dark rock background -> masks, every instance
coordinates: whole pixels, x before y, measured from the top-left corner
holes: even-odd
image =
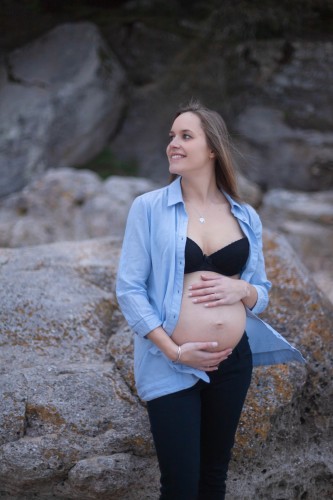
[[[13,65],[13,51],[32,43],[50,30],[64,23],[88,22],[97,26],[110,51],[112,65],[120,64],[126,76],[126,98],[121,106],[125,90],[118,90],[120,101],[113,102],[120,111],[115,125],[109,126],[109,145],[102,141],[100,148],[105,147],[106,164],[110,164],[112,154],[122,166],[129,165],[140,174],[164,182],[168,179],[164,151],[171,120],[178,105],[192,97],[197,97],[223,113],[240,153],[238,158],[241,172],[265,189],[278,187],[308,191],[327,189],[333,185],[332,88],[333,41],[332,37],[333,5],[330,0],[260,1],[239,0],[177,1],[107,1],[3,0],[1,7],[0,54],[4,60],[10,82],[19,85],[21,76],[16,74]],[[78,165],[90,160],[98,152],[91,147],[78,157],[58,154],[58,160]],[[45,168],[57,166],[46,162]],[[93,113],[85,119],[93,120]]]

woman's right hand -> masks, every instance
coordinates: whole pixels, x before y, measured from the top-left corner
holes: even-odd
[[[188,342],[181,345],[181,353],[178,362],[204,371],[212,371],[217,370],[220,363],[226,359],[232,353],[232,349],[228,348],[220,351],[211,351],[217,348],[217,342]]]

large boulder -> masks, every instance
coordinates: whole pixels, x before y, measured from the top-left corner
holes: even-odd
[[[111,176],[103,181],[93,171],[68,168],[60,168],[49,170],[37,179],[28,184],[23,190],[0,199],[0,247],[19,247],[68,240],[78,240],[108,236],[122,236],[124,231],[129,208],[133,200],[136,196],[161,186],[148,179],[133,177]],[[241,176],[240,187],[243,195],[251,204],[258,205],[261,199],[261,191],[257,186]]]
[[[166,179],[166,161],[164,153],[169,129],[178,106],[193,97],[199,98],[208,106],[220,112],[226,121],[240,154],[236,154],[242,173],[252,181],[267,189],[280,187],[305,191],[323,190],[333,183],[331,161],[333,150],[332,118],[333,86],[331,67],[333,63],[333,42],[320,40],[287,42],[283,39],[254,40],[241,43],[230,43],[225,35],[223,14],[225,9],[224,5],[211,14],[222,23],[212,20],[214,28],[202,30],[200,35],[189,43],[183,42],[181,51],[175,51],[166,71],[152,84],[134,88],[130,97],[130,105],[122,128],[111,142],[112,149],[122,161],[134,161],[138,164],[140,175],[151,176],[155,179]],[[138,68],[145,57],[144,52],[137,61]]]
[[[120,319],[114,292],[114,282],[121,241],[108,239],[73,244],[67,243],[16,250],[0,250],[2,286],[0,377],[0,486],[0,496],[24,498],[36,495],[40,498],[121,498],[135,482],[136,492],[146,486],[141,478],[143,469],[153,470],[152,457],[153,453],[146,414],[135,393],[129,388],[106,350],[107,343]],[[89,490],[85,487],[88,480]]]
[[[0,496],[20,500],[31,498],[130,500],[154,499],[158,496],[158,470],[144,405],[137,397],[133,382],[132,335],[117,306],[114,290],[121,240],[107,238],[76,242],[64,242],[21,249],[1,249],[0,254],[1,275],[0,388]],[[240,425],[228,485],[230,499],[305,498],[329,498],[332,494],[332,469],[329,434],[331,387],[328,382],[332,372],[330,336],[333,326],[333,308],[320,293],[284,238],[266,231],[265,240],[268,273],[274,284],[271,306],[265,317],[294,344],[302,350],[308,365],[291,364],[256,369]]]
[[[308,191],[324,189],[333,184],[333,178],[331,164],[331,159],[333,151],[333,139],[332,124],[325,124],[328,130],[322,130],[320,125],[313,123],[311,129],[305,128],[304,123],[292,123],[290,115],[298,112],[291,107],[288,115],[286,109],[276,109],[274,102],[267,104],[249,105],[238,117],[235,127],[239,134],[238,145],[244,154],[242,165],[253,181],[268,189],[280,187],[304,191]],[[331,106],[328,101],[326,106]],[[315,102],[315,95],[312,100]]]
[[[27,45],[10,53],[0,66],[0,196],[19,190],[36,175],[51,167],[62,165],[82,164],[98,153],[105,145],[116,129],[125,104],[125,75],[123,69],[102,38],[98,30],[92,23],[83,22],[61,25]]]
[[[93,171],[67,168],[59,168],[49,170],[18,193],[14,193],[0,200],[0,247],[19,247],[68,240],[80,240],[108,236],[122,236],[129,208],[134,198],[144,192],[154,189],[158,186],[147,179],[130,177],[111,176],[103,182]]]
[[[260,213],[264,225],[284,234],[305,265],[307,266],[319,287],[324,291],[333,303],[333,262],[332,258],[333,238],[333,190],[310,193],[291,191],[280,189],[274,189],[264,195]]]

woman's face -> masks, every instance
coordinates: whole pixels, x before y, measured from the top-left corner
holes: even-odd
[[[207,169],[211,170],[214,166],[214,154],[208,146],[205,133],[201,125],[200,118],[195,114],[191,112],[185,112],[177,117],[173,123],[170,133],[170,141],[167,147],[166,151],[169,161],[169,169],[170,173],[185,176],[189,173],[193,173]]]

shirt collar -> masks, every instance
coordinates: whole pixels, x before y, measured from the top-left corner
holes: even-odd
[[[183,200],[181,186],[181,178],[179,175],[168,187],[168,206],[170,206],[174,205],[178,203],[183,203]],[[230,204],[231,205],[231,209],[232,211],[236,209],[241,210],[241,205],[237,202],[228,194],[224,191],[222,191],[224,195]]]
[[[181,202],[183,204],[183,200],[181,186],[180,181],[181,183],[181,178],[179,175],[168,187],[168,206],[171,206]]]

